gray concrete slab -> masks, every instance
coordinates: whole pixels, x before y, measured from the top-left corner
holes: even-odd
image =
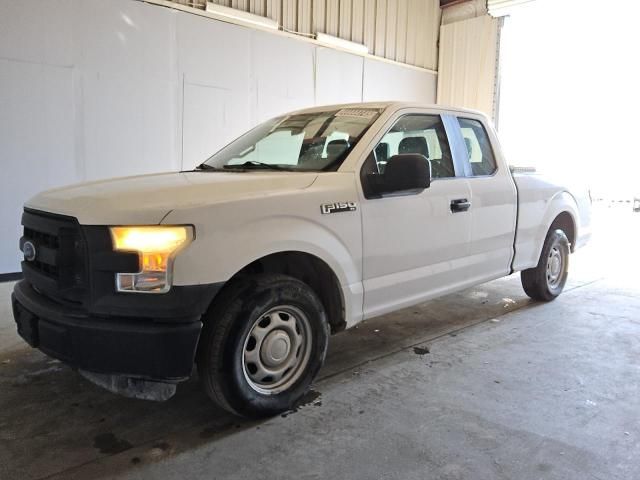
[[[242,421],[213,408],[198,388],[196,378],[182,386],[174,399],[162,404],[120,398],[91,385],[67,367],[19,344],[6,311],[0,318],[0,478],[163,478],[396,478],[400,479],[555,478],[640,479],[640,360],[640,285],[634,280],[637,257],[627,246],[640,236],[619,243],[620,230],[597,238],[592,247],[574,256],[570,286],[558,300],[547,305],[528,301],[516,275],[368,322],[332,338],[327,362],[306,403],[295,412],[260,422]],[[640,218],[622,215],[627,234],[635,234]],[[616,211],[602,217],[619,222]]]
[[[190,450],[176,453],[169,461],[146,464],[130,470],[121,478],[184,478],[185,474],[198,478],[346,478],[353,479],[394,478],[403,479],[452,478],[585,479],[640,478],[640,413],[638,409],[638,364],[640,323],[626,319],[611,320],[600,296],[605,291],[610,302],[619,302],[624,309],[640,312],[640,298],[630,299],[603,284],[572,291],[554,305],[535,305],[500,317],[500,323],[483,323],[423,344],[431,353],[418,355],[411,348],[367,364],[356,376],[352,370],[318,383],[316,389],[322,393],[318,400],[295,414],[237,431]],[[99,474],[107,463],[85,471]]]

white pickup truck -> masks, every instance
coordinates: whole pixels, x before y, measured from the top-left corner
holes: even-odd
[[[534,299],[549,301],[561,293],[567,279],[569,254],[587,241],[590,231],[590,199],[537,175],[509,168],[490,122],[479,112],[404,103],[366,103],[311,108],[268,120],[231,143],[192,171],[139,176],[81,184],[42,192],[26,203],[23,215],[24,234],[20,241],[24,279],[16,284],[12,302],[19,333],[28,343],[80,370],[85,376],[113,391],[141,398],[164,399],[172,395],[176,384],[190,377],[195,363],[205,391],[217,404],[240,415],[266,416],[288,409],[305,393],[324,361],[330,332],[338,332],[367,319],[520,271],[525,292]]]

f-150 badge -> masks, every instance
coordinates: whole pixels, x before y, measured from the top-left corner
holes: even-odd
[[[336,203],[322,204],[321,207],[321,214],[330,214],[335,213],[355,211],[357,208],[357,204],[354,202],[334,202]]]

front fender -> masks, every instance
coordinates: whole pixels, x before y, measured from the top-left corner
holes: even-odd
[[[354,214],[320,215],[319,207],[317,217],[308,218],[291,214],[282,214],[256,218],[256,212],[245,211],[245,215],[231,214],[222,210],[215,213],[207,213],[204,218],[199,214],[169,216],[165,221],[169,223],[192,223],[195,227],[196,239],[175,258],[173,271],[173,285],[188,285],[226,282],[246,266],[263,257],[279,252],[295,251],[313,255],[326,263],[336,275],[341,287],[345,304],[347,324],[351,324],[361,319],[363,291],[361,277],[361,241],[360,218]],[[217,217],[217,222],[209,220]]]
[[[174,280],[176,284],[191,283],[196,280],[200,283],[210,283],[227,280],[244,267],[254,261],[271,254],[288,251],[297,251],[314,255],[329,265],[342,285],[348,285],[359,281],[360,264],[353,260],[359,257],[359,253],[347,239],[343,239],[324,225],[301,217],[289,216],[276,216],[257,220],[232,229],[212,233],[210,237],[206,231],[198,230],[197,239],[176,261],[174,269]],[[203,262],[215,262],[209,269],[202,269]],[[218,245],[212,253],[210,245]]]

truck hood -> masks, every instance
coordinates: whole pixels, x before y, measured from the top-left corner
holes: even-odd
[[[84,183],[44,191],[26,202],[24,207],[76,217],[81,224],[91,225],[158,224],[172,210],[226,202],[253,197],[271,196],[306,188],[313,183],[318,174],[305,172],[196,172],[167,173],[136,176]]]

